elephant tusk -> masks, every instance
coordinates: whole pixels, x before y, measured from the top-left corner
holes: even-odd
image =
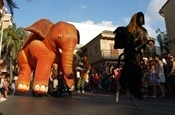
[[[60,54],[62,54],[62,49],[59,49]]]

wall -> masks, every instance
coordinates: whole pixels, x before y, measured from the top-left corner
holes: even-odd
[[[166,26],[167,30],[168,39],[169,47],[170,52],[175,55],[175,49],[174,51],[175,47],[175,22],[174,24],[175,18],[175,11],[174,13],[175,9],[175,0],[168,0],[160,10],[160,14],[164,16]]]

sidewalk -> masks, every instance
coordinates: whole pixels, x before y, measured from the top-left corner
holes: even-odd
[[[0,99],[0,103],[6,101],[10,98],[14,96],[14,92],[10,94],[9,93],[7,98],[2,98]]]

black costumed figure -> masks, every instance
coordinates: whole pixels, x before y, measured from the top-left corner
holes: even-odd
[[[147,31],[143,26],[145,22],[144,21],[144,14],[141,12],[137,12],[139,13],[135,13],[132,17],[129,24],[125,27],[118,27],[114,32],[115,36],[115,40],[114,49],[124,49],[123,53],[118,57],[118,64],[117,68],[120,68],[120,65],[121,57],[124,56],[124,65],[121,70],[121,73],[119,81],[120,85],[121,88],[117,88],[116,93],[116,102],[118,102],[119,95],[120,91],[120,89],[125,90],[126,90],[127,94],[128,95],[130,100],[133,105],[137,106],[137,104],[133,102],[131,94],[132,95],[139,99],[143,99],[143,94],[141,90],[142,88],[141,82],[142,74],[142,70],[140,65],[143,58],[143,52],[147,45],[146,43],[149,39]]]

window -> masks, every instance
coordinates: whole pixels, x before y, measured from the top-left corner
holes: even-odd
[[[118,56],[119,53],[118,50],[114,49],[114,44],[110,44],[110,51],[111,57],[115,57]]]
[[[94,52],[96,55],[99,51],[98,43],[97,45],[96,43]]]

